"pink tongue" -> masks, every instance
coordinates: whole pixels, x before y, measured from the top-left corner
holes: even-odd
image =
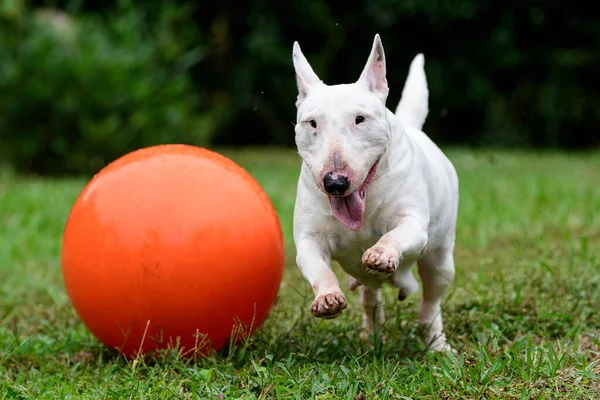
[[[343,197],[329,197],[331,208],[334,216],[337,219],[349,228],[356,231],[362,226],[364,209],[364,200],[359,196],[358,189],[347,196]]]

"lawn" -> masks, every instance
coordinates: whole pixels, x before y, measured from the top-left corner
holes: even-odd
[[[87,181],[83,179],[55,179],[26,178],[5,172],[0,174],[0,398],[155,399],[189,398],[226,399],[254,398],[335,399],[411,398],[494,399],[525,398],[600,398],[600,154],[522,153],[450,149],[448,153],[457,168],[461,183],[456,259],[457,277],[445,300],[444,318],[448,340],[459,352],[459,356],[426,354],[416,324],[418,294],[400,303],[390,287],[384,291],[389,342],[383,344],[375,339],[363,346],[358,337],[361,315],[358,294],[347,291],[349,306],[340,318],[323,322],[310,316],[311,290],[296,269],[291,229],[299,162],[295,152],[276,150],[222,150],[256,177],[270,197],[279,214],[286,241],[287,265],[278,300],[265,324],[247,343],[200,360],[185,360],[168,352],[147,361],[131,362],[104,348],[85,328],[74,313],[62,285],[59,258],[62,229],[72,203]],[[337,266],[333,266],[345,288],[347,280]]]

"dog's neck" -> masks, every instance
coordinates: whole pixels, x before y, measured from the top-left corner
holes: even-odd
[[[377,172],[374,182],[379,177],[383,176],[393,169],[394,171],[402,170],[403,165],[409,166],[411,164],[413,151],[412,147],[412,143],[406,132],[404,127],[396,115],[391,110],[387,109],[386,117],[388,122],[389,132],[388,144],[385,151],[379,161]]]

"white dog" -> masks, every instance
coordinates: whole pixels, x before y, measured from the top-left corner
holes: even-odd
[[[440,301],[455,276],[453,255],[458,202],[458,178],[453,166],[443,153],[421,130],[428,112],[428,93],[422,53],[413,60],[395,115],[385,107],[388,91],[384,50],[379,35],[376,35],[369,58],[357,82],[352,84],[326,85],[317,76],[302,53],[298,43],[294,42],[293,59],[298,89],[295,140],[302,163],[294,214],[294,238],[297,251],[297,264],[306,280],[311,284],[315,297],[311,310],[314,317],[335,318],[347,307],[347,301],[331,268],[331,260],[336,260],[351,278],[351,291],[359,286],[364,310],[361,336],[363,340],[374,330],[375,324],[384,322],[381,288],[386,281],[398,287],[400,300],[419,289],[411,269],[416,261],[423,286],[419,315],[424,341],[435,351],[450,349],[443,331]]]

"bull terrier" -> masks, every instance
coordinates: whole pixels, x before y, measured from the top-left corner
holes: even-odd
[[[338,317],[347,306],[347,300],[331,267],[331,261],[335,260],[350,277],[350,291],[359,288],[363,311],[361,339],[367,338],[379,324],[384,324],[381,288],[386,283],[397,286],[400,300],[420,289],[412,271],[416,263],[422,286],[422,296],[419,307],[419,321],[424,342],[433,351],[451,350],[443,330],[441,299],[454,279],[454,259],[455,233],[458,205],[458,176],[451,162],[435,143],[421,130],[428,113],[428,90],[424,67],[424,56],[418,53],[412,62],[395,114],[386,107],[388,90],[385,56],[381,40],[377,33],[365,66],[358,80],[350,84],[327,85],[318,78],[296,42],[293,46],[293,59],[298,91],[296,106],[295,143],[302,162],[294,211],[294,240],[297,252],[296,262],[303,276],[312,287],[315,297],[310,309],[315,317],[328,319]]]

